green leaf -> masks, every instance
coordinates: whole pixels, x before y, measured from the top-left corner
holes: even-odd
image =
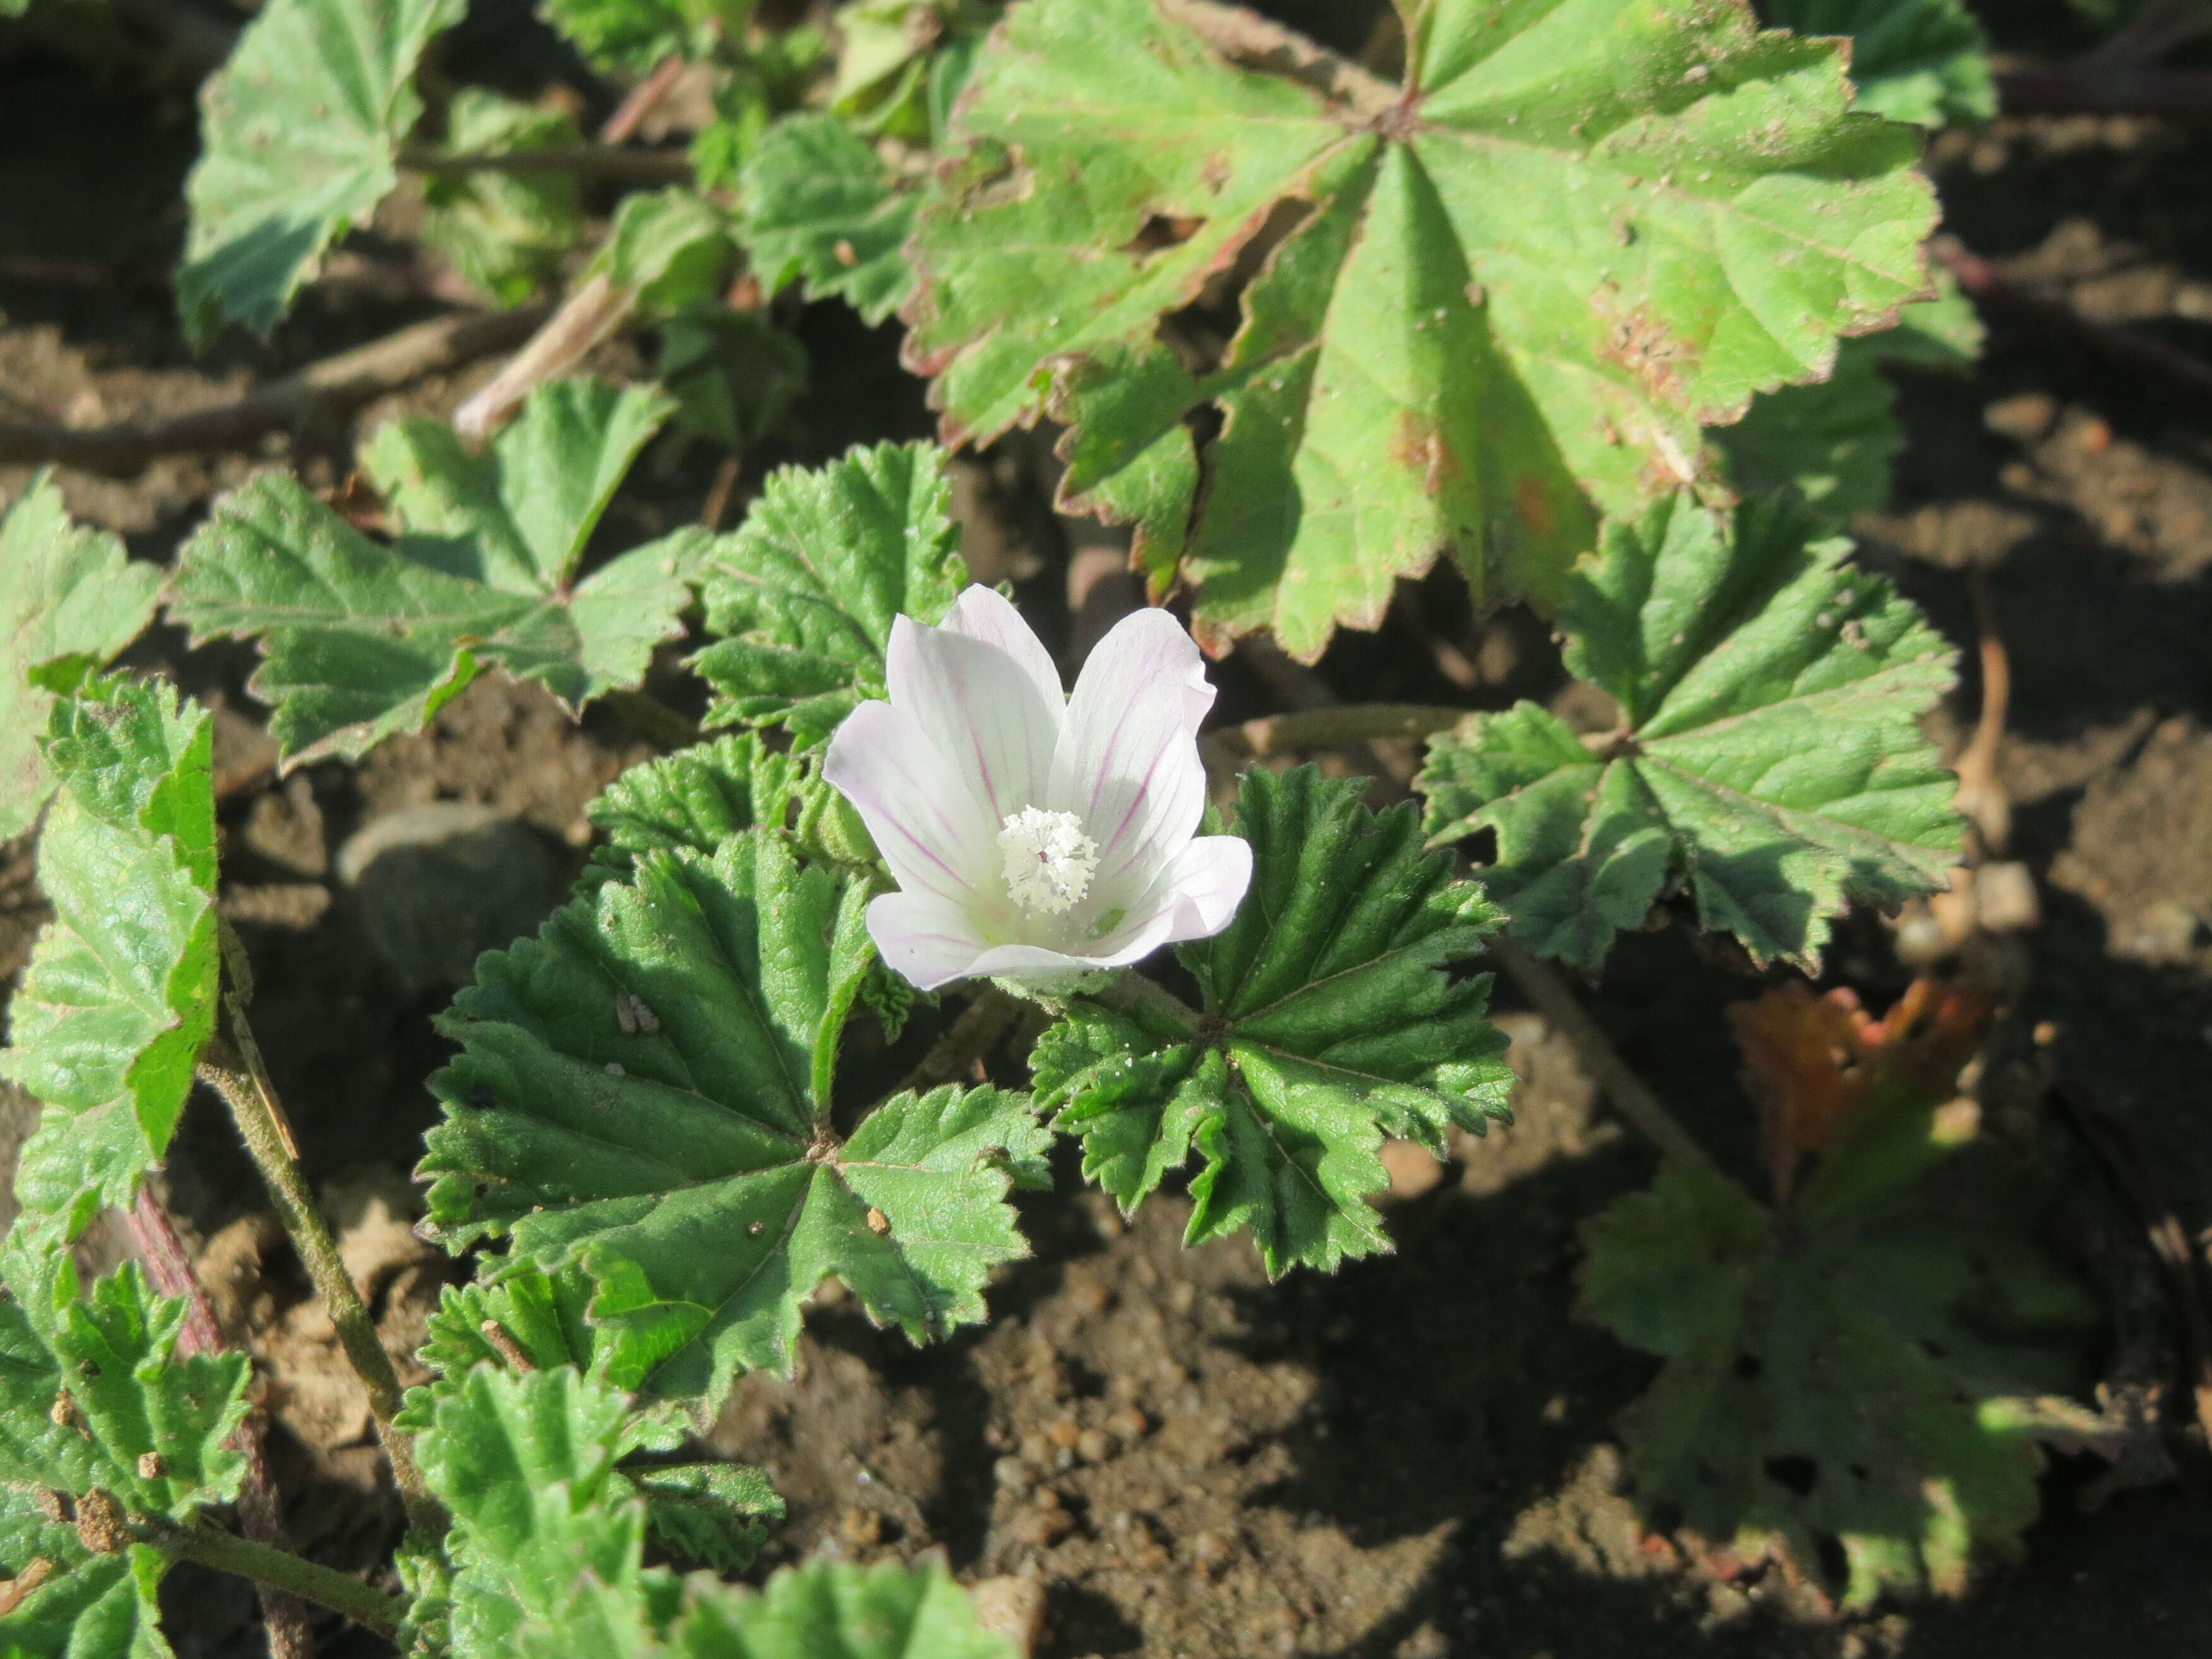
[[[2020,1237],[1887,1194],[1878,1203],[1817,1207],[1809,1192],[1794,1222],[1782,1224],[1729,1179],[1711,1171],[1668,1170],[1649,1191],[1627,1197],[1585,1224],[1581,1310],[1668,1363],[1620,1425],[1638,1496],[1747,1565],[1775,1555],[1817,1581],[1832,1557],[1844,1565],[1834,1589],[1850,1607],[1867,1607],[1885,1592],[1962,1592],[1977,1554],[2011,1553],[2038,1510],[2034,1397],[2056,1388],[2069,1368],[2063,1352],[2095,1322],[2087,1298]]]
[[[913,274],[902,249],[913,228],[917,197],[897,179],[869,144],[839,115],[808,112],[787,117],[767,130],[742,170],[738,233],[763,286],[771,294],[803,279],[809,298],[842,297],[872,324],[881,323],[902,304],[913,288]]]
[[[280,319],[331,244],[349,228],[365,222],[398,180],[394,158],[422,112],[411,80],[428,41],[462,16],[462,0],[271,0],[250,21],[232,58],[202,89],[202,151],[185,184],[191,222],[177,284],[179,311],[189,341],[199,350],[234,320],[264,333]]]
[[[37,1584],[0,1619],[0,1653],[24,1659],[173,1659],[173,1651],[159,1628],[158,1585],[166,1564],[155,1550],[135,1544],[120,1555],[93,1555],[82,1549],[73,1526],[49,1522],[38,1511],[29,1492],[10,1488],[0,1495],[0,1544],[15,1580],[28,1571],[37,1577]]]
[[[1071,425],[1063,504],[1136,523],[1138,556],[1162,584],[1177,573],[1199,585],[1194,625],[1212,641],[1267,627],[1301,660],[1316,659],[1336,625],[1375,626],[1396,582],[1449,550],[1480,592],[1554,601],[1599,513],[1626,513],[1693,477],[1700,423],[1735,419],[1754,392],[1826,374],[1838,336],[1880,326],[1928,284],[1920,246],[1935,218],[1913,131],[1852,112],[1840,46],[1759,33],[1747,7],[1700,0],[1453,0],[1418,9],[1408,90],[1352,88],[1345,98],[1226,59],[1183,15],[1144,0],[1035,0],[1012,9],[981,56],[952,126],[967,149],[938,172],[917,223],[908,362],[933,376],[947,438],[985,441],[1042,413]],[[1218,361],[1176,321],[1250,256],[1240,324]]]
[[[174,1351],[187,1313],[185,1303],[154,1296],[135,1262],[93,1285],[82,1297],[70,1252],[12,1236],[0,1260],[11,1295],[0,1304],[0,1482],[82,1498],[97,1489],[109,1492],[131,1516],[191,1520],[200,1505],[234,1498],[246,1467],[245,1455],[226,1443],[246,1412],[251,1361],[240,1352],[179,1358]]]
[[[966,585],[942,453],[925,444],[855,449],[830,466],[810,471],[790,467],[770,476],[738,533],[718,540],[701,559],[699,574],[708,632],[724,636],[693,658],[693,665],[719,694],[708,724],[784,725],[802,748],[821,742],[860,700],[885,696],[884,656],[893,622],[902,612],[926,623],[938,621]]]
[[[613,558],[580,582],[572,580],[587,540],[624,474],[670,406],[658,392],[577,379],[542,386],[485,453],[471,456],[443,423],[410,417],[381,428],[363,453],[363,465],[386,497],[401,533],[390,546],[373,542],[285,476],[266,476],[222,498],[179,556],[170,611],[198,639],[261,636],[264,658],[249,688],[274,708],[270,728],[288,763],[331,752],[355,758],[390,733],[421,728],[487,662],[543,683],[573,708],[608,690],[641,684],[655,644],[680,634],[689,563],[705,532],[688,529]]]
[[[753,0],[544,0],[539,15],[599,70],[647,73],[672,53],[697,61],[712,58],[720,40],[743,41],[755,7]]]
[[[580,239],[584,228],[580,186],[574,174],[555,171],[525,175],[485,171],[455,177],[425,177],[423,239],[441,252],[467,283],[497,306],[520,305],[558,277],[560,260]],[[449,109],[444,152],[452,155],[514,153],[580,142],[574,117],[565,112],[521,103],[478,87],[458,90]]]
[[[865,1569],[848,1563],[818,1561],[776,1573],[757,1595],[720,1585],[699,1585],[684,1622],[672,1634],[670,1659],[1016,1659],[1012,1642],[981,1626],[970,1601],[940,1566],[909,1567],[889,1560]]]
[[[1410,803],[1376,816],[1360,804],[1360,782],[1325,780],[1308,767],[1279,776],[1260,769],[1244,775],[1233,830],[1253,843],[1253,884],[1229,929],[1178,952],[1205,992],[1196,1026],[1144,1004],[1121,1012],[1079,1000],[1031,1055],[1040,1103],[1060,1109],[1054,1126],[1082,1134],[1085,1171],[1129,1211],[1196,1151],[1187,1243],[1249,1227],[1272,1276],[1299,1263],[1332,1269],[1344,1259],[1389,1249],[1380,1219],[1364,1197],[1388,1184],[1377,1150],[1385,1135],[1411,1138],[1441,1154],[1453,1124],[1477,1133],[1508,1114],[1504,1039],[1485,1018],[1489,976],[1455,976],[1451,969],[1477,954],[1500,917],[1473,884],[1452,879],[1448,860],[1424,851]]]
[[[729,216],[694,191],[672,187],[655,193],[635,192],[625,198],[617,210],[605,244],[591,267],[617,286],[636,289],[635,315],[645,322],[663,319],[704,303],[719,302],[738,256]]]
[[[1957,370],[1970,367],[1980,353],[1983,330],[1971,306],[1948,274],[1939,274],[1939,297],[1905,307],[1899,328],[1841,342],[1834,374],[1826,382],[1785,387],[1755,398],[1741,422],[1707,434],[1717,471],[1738,494],[1753,496],[1786,489],[1838,526],[1887,502],[1891,487],[1891,462],[1905,444],[1894,412],[1895,394],[1881,366],[1896,363],[1923,369]]]
[[[645,1500],[648,1533],[669,1553],[726,1574],[750,1567],[767,1536],[769,1523],[782,1517],[786,1507],[759,1470],[730,1464],[698,1463],[647,1467],[617,1474]]]
[[[627,769],[586,809],[589,819],[607,837],[586,869],[586,880],[593,882],[629,874],[640,854],[682,847],[708,856],[745,830],[762,827],[789,836],[804,858],[862,871],[874,867],[877,854],[865,826],[843,797],[829,787],[806,757],[769,750],[754,732],[728,735]]]
[[[428,1135],[429,1223],[456,1249],[483,1236],[511,1237],[513,1263],[580,1263],[601,1285],[590,1316],[666,1354],[645,1383],[651,1393],[714,1403],[739,1368],[790,1366],[803,1303],[827,1274],[846,1282],[873,1319],[896,1323],[917,1341],[981,1316],[987,1269],[1024,1253],[1005,1199],[1012,1167],[1032,1165],[1046,1138],[1022,1098],[985,1089],[896,1096],[841,1142],[828,1120],[837,1040],[872,959],[863,915],[869,884],[799,865],[783,838],[754,830],[725,842],[712,859],[678,850],[641,854],[629,883],[610,883],[550,918],[537,939],[485,957],[443,1026],[463,1051],[431,1084],[447,1115]]]
[[[29,829],[54,787],[38,745],[54,699],[51,690],[29,678],[41,671],[106,664],[139,634],[151,617],[162,574],[157,566],[131,562],[118,538],[71,524],[52,469],[40,471],[0,521],[0,842]]]
[[[804,344],[765,309],[734,310],[719,298],[694,305],[662,321],[653,377],[678,399],[679,429],[740,453],[787,429],[793,410],[807,388],[809,362]]]
[[[1768,0],[1770,22],[1805,36],[1846,36],[1852,41],[1851,75],[1858,88],[1858,107],[1889,118],[1927,127],[1992,119],[1997,112],[1997,95],[1985,35],[1962,0]]]
[[[64,1237],[76,1237],[102,1204],[127,1208],[144,1173],[164,1155],[191,1089],[197,1056],[214,1029],[219,973],[213,895],[216,878],[210,723],[203,710],[179,702],[172,686],[96,681],[51,712],[46,759],[62,786],[40,842],[38,879],[53,909],[10,1005],[10,1046],[0,1057],[0,1071],[45,1103],[40,1130],[23,1146],[15,1181],[27,1227],[58,1226]]]
[[[1832,919],[1853,895],[1887,905],[1945,884],[1961,832],[1949,801],[1956,786],[1916,723],[1954,680],[1953,651],[1888,582],[1845,568],[1846,541],[1821,538],[1803,510],[1774,501],[1751,502],[1727,519],[1682,498],[1657,506],[1639,520],[1608,525],[1599,556],[1577,570],[1559,609],[1571,672],[1616,699],[1622,720],[1615,732],[1588,740],[1535,704],[1474,717],[1432,741],[1422,780],[1432,845],[1494,830],[1498,848],[1482,879],[1528,946],[1595,974],[1617,931],[1635,926],[1672,886],[1693,894],[1702,927],[1734,933],[1758,963],[1783,959],[1814,971]]]
[[[477,1369],[437,1401],[434,1423],[416,1442],[426,1482],[454,1517],[445,1549],[452,1564],[450,1634],[455,1659],[554,1652],[556,1635],[567,1638],[567,1651],[641,1652],[676,1591],[667,1574],[641,1568],[644,1506],[614,1470],[629,1402],[620,1392],[566,1367],[521,1375]]]

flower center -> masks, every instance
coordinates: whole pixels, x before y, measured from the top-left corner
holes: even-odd
[[[1097,869],[1097,848],[1074,813],[1030,806],[1006,816],[998,838],[1010,895],[1025,909],[1051,915],[1064,913],[1080,902],[1088,890]]]

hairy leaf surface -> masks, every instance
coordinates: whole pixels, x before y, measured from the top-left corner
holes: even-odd
[[[461,18],[463,0],[272,0],[251,20],[230,59],[202,88],[202,151],[185,184],[191,222],[176,287],[187,338],[202,349],[231,321],[264,332],[281,319],[329,246],[349,228],[364,223],[398,180],[394,158],[422,110],[411,81],[429,40]]]
[[[882,322],[906,300],[914,279],[902,248],[912,229],[917,199],[845,120],[834,114],[811,112],[787,118],[767,130],[744,168],[739,190],[738,229],[763,286],[771,294],[802,279],[810,298],[843,298],[871,324]]]
[[[198,638],[261,637],[264,658],[250,686],[274,710],[270,726],[288,763],[330,752],[355,757],[392,732],[421,728],[486,662],[543,683],[571,707],[642,680],[654,645],[679,633],[689,568],[705,532],[689,529],[617,556],[578,583],[573,580],[586,544],[617,485],[670,407],[656,391],[576,379],[543,386],[483,455],[469,454],[448,426],[414,417],[382,428],[365,450],[362,465],[384,495],[400,532],[389,546],[369,539],[286,476],[265,477],[225,497],[180,555],[171,611]]]
[[[40,1128],[23,1146],[15,1181],[26,1230],[56,1226],[73,1238],[102,1204],[128,1207],[146,1170],[164,1155],[191,1086],[194,1064],[214,1025],[219,973],[213,896],[216,877],[210,724],[204,710],[180,703],[171,686],[96,681],[52,711],[45,752],[61,787],[40,843],[38,879],[53,909],[9,1006],[9,1047],[0,1057],[0,1069],[45,1105]]]
[[[1043,413],[1070,424],[1064,502],[1136,524],[1139,556],[1160,583],[1178,573],[1199,585],[1194,625],[1212,641],[1267,627],[1302,660],[1317,658],[1334,626],[1376,624],[1395,582],[1449,550],[1480,591],[1553,601],[1600,513],[1625,513],[1694,476],[1699,423],[1735,419],[1753,393],[1829,373],[1838,336],[1881,326],[1927,284],[1919,246],[1935,216],[1911,129],[1853,113],[1840,46],[1759,32],[1747,6],[1689,0],[1462,1],[1418,8],[1404,89],[1337,76],[1333,92],[1231,60],[1263,57],[1265,43],[1226,41],[1220,15],[1142,0],[1038,0],[1014,9],[980,58],[953,125],[966,150],[941,168],[918,222],[909,362],[933,377],[947,438],[985,441]],[[1249,276],[1232,337],[1216,355],[1178,314],[1215,307],[1223,276]]]
[[[902,612],[927,623],[937,622],[966,585],[941,452],[927,445],[884,446],[855,451],[822,470],[787,469],[771,476],[737,534],[718,540],[701,560],[700,575],[709,632],[724,636],[692,659],[718,694],[708,724],[785,725],[802,748],[823,741],[860,699],[885,696],[884,656],[893,621]]]
[[[1024,1253],[1005,1195],[1012,1175],[1033,1179],[1045,1136],[1023,1099],[986,1088],[896,1096],[840,1140],[827,1121],[837,1039],[873,959],[863,918],[868,884],[799,866],[783,837],[755,830],[725,842],[712,859],[679,850],[643,853],[629,882],[610,882],[551,918],[537,939],[484,959],[445,1024],[464,1052],[432,1081],[448,1115],[429,1135],[430,1219],[456,1248],[483,1235],[510,1237],[514,1262],[581,1262],[599,1282],[592,1319],[651,1344],[663,1356],[646,1383],[651,1392],[714,1402],[738,1369],[789,1366],[803,1303],[828,1274],[843,1280],[871,1316],[921,1340],[981,1317],[987,1268]]]
[[[1119,1012],[1079,1000],[1031,1056],[1039,1100],[1084,1139],[1085,1170],[1128,1211],[1196,1152],[1187,1243],[1249,1227],[1273,1274],[1300,1263],[1323,1267],[1389,1248],[1378,1216],[1364,1197],[1388,1184],[1377,1152],[1385,1135],[1411,1138],[1441,1154],[1453,1125],[1479,1133],[1505,1113],[1511,1078],[1502,1060],[1505,1040],[1486,1019],[1489,979],[1449,971],[1477,953],[1500,917],[1472,883],[1452,880],[1447,860],[1425,852],[1410,804],[1376,816],[1360,805],[1361,785],[1300,769],[1280,777],[1260,769],[1245,775],[1233,830],[1252,842],[1255,867],[1251,889],[1228,930],[1178,952],[1205,992],[1197,1026],[1145,1004]]]
[[[1984,33],[1962,0],[1769,0],[1769,21],[1803,36],[1847,36],[1852,43],[1851,75],[1858,88],[1858,106],[1889,118],[1928,127],[1990,119],[1997,112],[1997,96]]]
[[[1589,738],[1534,703],[1471,718],[1432,741],[1421,783],[1432,845],[1494,830],[1498,853],[1481,877],[1530,948],[1595,973],[1619,930],[1637,926],[1671,886],[1687,887],[1704,927],[1733,933],[1757,961],[1789,960],[1813,972],[1833,917],[1853,894],[1887,904],[1942,884],[1956,857],[1960,829],[1949,803],[1955,786],[1916,723],[1953,681],[1952,650],[1887,581],[1844,567],[1845,541],[1820,538],[1803,510],[1772,501],[1749,504],[1728,519],[1694,506],[1686,496],[1607,529],[1600,556],[1576,571],[1559,610],[1571,671],[1618,701],[1620,727]]]

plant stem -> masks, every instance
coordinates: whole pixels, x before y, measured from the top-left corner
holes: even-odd
[[[447,1522],[442,1509],[429,1493],[414,1459],[410,1437],[392,1425],[403,1394],[393,1364],[298,1168],[296,1142],[276,1096],[238,998],[226,994],[228,1033],[242,1064],[241,1069],[203,1056],[198,1075],[222,1097],[275,1202],[277,1212],[332,1322],[349,1361],[360,1377],[411,1528],[429,1536],[442,1534]]]
[[[1002,1041],[1024,1011],[1022,1001],[994,985],[986,984],[903,1080],[897,1091],[920,1092],[962,1078],[974,1064]]]
[[[687,61],[681,53],[671,53],[627,94],[601,127],[598,136],[601,144],[616,145],[625,143],[681,77]]]
[[[249,447],[268,434],[332,418],[428,375],[445,372],[521,343],[550,313],[542,305],[507,312],[462,313],[414,325],[255,389],[235,401],[161,418],[82,428],[0,421],[0,465],[58,463],[112,475],[135,471],[156,458],[172,454],[228,452]]]
[[[1245,748],[1255,758],[1383,738],[1417,738],[1454,727],[1475,711],[1456,707],[1377,703],[1321,707],[1245,721],[1242,725],[1218,729],[1208,735]]]
[[[1684,1169],[1711,1170],[1713,1161],[1666,1109],[1654,1091],[1630,1067],[1565,980],[1554,969],[1502,934],[1487,947],[1550,1025],[1567,1040],[1578,1059],[1622,1117],[1654,1145],[1665,1160]]]
[[[623,324],[629,315],[637,297],[634,289],[612,283],[603,273],[586,276],[549,317],[541,312],[542,325],[493,378],[459,406],[452,417],[453,427],[465,438],[481,441],[506,423],[535,386],[562,374]]]
[[[1083,993],[1087,999],[1109,1009],[1127,1012],[1152,1012],[1183,1030],[1195,1032],[1204,1020],[1202,1014],[1156,981],[1131,970],[1124,970],[1118,978],[1100,989]]]
[[[298,1556],[206,1526],[154,1522],[144,1528],[144,1540],[173,1561],[188,1561],[235,1575],[334,1611],[387,1639],[394,1636],[407,1611],[406,1604],[348,1575]]]
[[[545,146],[505,152],[449,154],[423,146],[404,146],[398,155],[400,167],[428,176],[456,177],[486,173],[515,175],[559,173],[622,184],[646,185],[689,183],[694,176],[692,163],[684,153],[634,149],[592,142]]]

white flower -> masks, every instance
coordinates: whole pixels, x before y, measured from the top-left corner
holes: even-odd
[[[887,963],[924,989],[973,975],[1052,987],[1088,971],[1132,964],[1167,943],[1209,937],[1227,927],[1251,879],[1251,848],[1239,836],[1195,836],[1206,797],[1195,733],[1215,695],[1190,635],[1166,612],[1149,609],[1124,618],[1092,652],[1069,696],[1046,649],[1010,603],[992,590],[969,586],[937,628],[896,618],[887,656],[889,700],[863,702],[833,734],[823,774],[859,811],[901,889],[871,902],[867,926]]]

